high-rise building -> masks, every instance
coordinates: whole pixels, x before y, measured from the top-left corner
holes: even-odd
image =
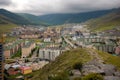
[[[4,70],[3,61],[3,46],[4,45],[0,44],[0,80],[4,80],[4,71],[3,68]]]

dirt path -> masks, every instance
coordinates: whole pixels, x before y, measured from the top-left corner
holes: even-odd
[[[92,58],[99,62],[103,62],[102,63],[104,62],[102,58],[102,57],[99,56],[97,52],[96,54],[96,51],[93,49],[87,49],[88,53],[92,56]]]

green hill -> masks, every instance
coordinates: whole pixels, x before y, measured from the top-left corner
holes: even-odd
[[[46,80],[47,77],[52,74],[57,74],[66,72],[71,69],[74,64],[79,62],[84,63],[90,60],[91,60],[91,58],[85,49],[77,49],[75,50],[67,51],[59,56],[55,61],[50,63],[44,67],[44,68],[39,71],[36,72],[32,74],[33,76],[34,77],[30,80],[35,80],[33,79],[38,80]]]
[[[32,21],[30,22],[34,25],[39,25],[48,26],[50,25],[46,23],[41,21],[38,16],[26,13],[16,13],[19,15],[30,21]]]
[[[63,78],[65,79],[55,79],[56,80],[69,80],[66,78],[70,75],[69,72],[71,70],[74,68],[73,66],[79,63],[82,63],[83,64],[95,58],[94,56],[90,55],[90,52],[94,50],[88,49],[74,49],[76,50],[67,51],[59,56],[55,61],[51,62],[40,70],[32,73],[33,74],[31,74],[27,76],[31,76],[33,77],[29,79],[32,80],[48,80],[46,79],[50,76],[58,76],[58,75],[62,77]],[[104,63],[107,63],[112,64],[118,67],[119,70],[120,68],[120,64],[119,62],[120,58],[116,56],[113,56],[107,53],[102,52],[95,50],[94,49],[95,54],[96,52],[98,56],[102,58],[103,61],[104,59]],[[54,79],[50,79],[53,80],[54,80]]]
[[[44,26],[53,25],[58,25],[68,23],[79,23],[84,22],[90,19],[98,18],[99,17],[107,14],[113,12],[111,11],[115,11],[117,9],[104,10],[94,11],[88,12],[78,13],[74,13],[60,14],[56,14],[58,13],[54,14],[42,15],[38,16],[26,13],[13,13],[4,9],[0,9],[0,15],[6,17],[5,20],[6,20],[12,23],[22,25],[30,25],[28,24],[35,25],[46,25]]]
[[[18,26],[17,25],[10,22],[9,21],[7,18],[1,15],[0,16],[0,34],[8,32],[13,28]]]
[[[19,13],[17,14],[29,20],[33,23],[35,24],[39,24],[40,22],[40,21],[37,16],[31,14],[23,13]]]
[[[22,25],[21,24],[23,25],[24,24],[28,24],[32,23],[28,20],[24,18],[23,17],[11,12],[4,9],[0,9],[0,15],[1,15],[7,18],[8,21],[12,23],[18,24]]]
[[[94,11],[89,12],[77,13],[68,13],[64,14],[66,13],[62,14],[57,14],[59,13],[54,14],[50,14],[37,16],[29,14],[22,13],[18,15],[20,15],[26,18],[27,19],[31,20],[33,23],[37,23],[38,25],[39,22],[46,23],[49,25],[59,25],[67,23],[80,23],[86,21],[90,19],[99,17],[109,13],[115,10],[116,9],[112,9],[108,10],[104,10]]]
[[[85,23],[86,24],[87,24],[89,29],[92,31],[102,31],[112,29],[116,27],[120,27],[120,9],[118,9],[115,11],[110,13],[99,18],[93,19],[90,20]]]
[[[94,11],[89,12],[77,13],[73,13],[59,14],[55,13],[57,14],[52,14],[42,15],[38,16],[26,13],[13,13],[4,9],[0,9],[0,15],[1,15],[7,18],[7,22],[8,20],[9,22],[21,25],[25,25],[29,24],[34,25],[46,25],[44,26],[53,25],[58,25],[68,23],[80,23],[88,20],[91,19],[99,17],[109,13],[117,9],[104,10]]]
[[[11,23],[7,23],[7,24],[2,25],[4,24],[0,24],[0,34],[10,32],[12,28],[17,27],[17,25]]]

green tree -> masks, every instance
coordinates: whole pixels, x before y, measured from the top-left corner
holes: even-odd
[[[82,63],[80,62],[76,63],[73,65],[74,70],[75,69],[77,69],[81,71],[82,67]]]

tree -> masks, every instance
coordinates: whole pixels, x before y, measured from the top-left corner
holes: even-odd
[[[73,65],[74,70],[75,69],[77,69],[81,71],[82,67],[82,63],[80,62],[76,63]]]

